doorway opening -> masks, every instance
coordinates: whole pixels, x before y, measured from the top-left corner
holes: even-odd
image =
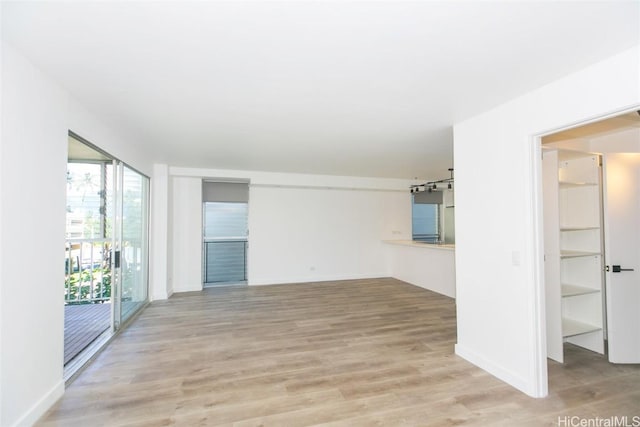
[[[248,222],[248,204],[249,186],[247,182],[223,182],[203,181],[203,287],[237,285],[247,285]]]
[[[68,142],[68,161],[67,174],[64,302],[65,306],[64,355],[65,379],[69,379],[147,302],[148,272],[148,211],[149,179],[70,131]]]
[[[545,271],[544,278],[545,284],[547,340],[547,355],[549,359],[565,364],[565,357],[585,358],[584,353],[601,356],[602,360],[614,363],[640,363],[640,315],[637,308],[640,303],[640,172],[640,113],[632,111],[617,116],[558,132],[542,137],[541,146],[543,152],[542,171]]]

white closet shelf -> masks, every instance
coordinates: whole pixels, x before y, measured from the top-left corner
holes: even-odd
[[[562,318],[562,334],[563,338],[594,332],[601,330],[602,328],[598,326],[582,322],[567,318]]]
[[[570,284],[561,284],[561,289],[562,297],[567,297],[583,295],[600,292],[601,290],[588,287],[578,285]]]
[[[564,226],[560,228],[561,233],[562,232],[583,231],[594,230],[598,230],[601,228],[598,226],[583,226],[585,227],[579,226]]]
[[[572,250],[561,250],[560,258],[572,258],[583,257],[600,255],[600,253],[598,252],[578,251]]]
[[[584,187],[593,186],[597,186],[598,184],[599,183],[583,182],[576,182],[560,181],[558,186],[562,189],[567,188]]]

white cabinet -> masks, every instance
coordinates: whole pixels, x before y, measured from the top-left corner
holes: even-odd
[[[548,176],[544,179],[545,203],[545,224],[547,220],[557,228],[545,227],[545,284],[547,288],[547,321],[549,357],[562,362],[562,342],[569,342],[599,353],[604,354],[603,266],[601,176],[600,156],[586,153],[558,152],[547,156],[545,174],[553,173],[554,169],[549,162],[556,162],[556,178]],[[555,214],[558,218],[548,218]]]

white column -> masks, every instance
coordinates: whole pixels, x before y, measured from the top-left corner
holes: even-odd
[[[151,203],[150,246],[150,300],[159,300],[166,299],[171,295],[172,291],[169,286],[168,277],[168,222],[169,188],[168,182],[169,168],[167,164],[154,164],[153,169],[153,176],[151,182]]]

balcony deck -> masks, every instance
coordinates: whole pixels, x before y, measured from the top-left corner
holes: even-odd
[[[65,365],[110,327],[111,323],[111,304],[85,304],[81,305],[65,305],[64,363]]]

